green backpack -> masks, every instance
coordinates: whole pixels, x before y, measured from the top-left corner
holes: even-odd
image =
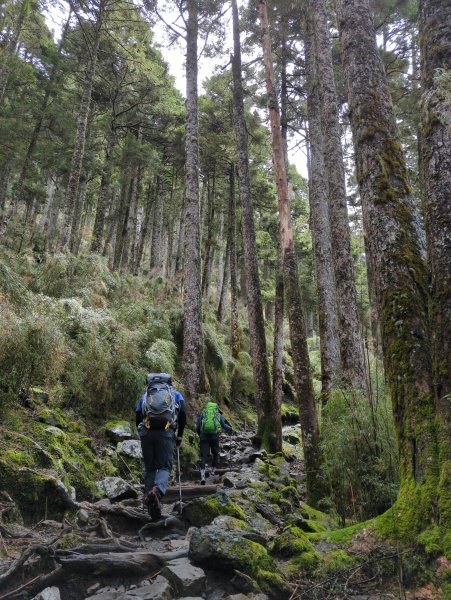
[[[218,407],[216,403],[212,402],[208,402],[205,408],[202,413],[201,428],[201,432],[213,434],[219,432],[220,428],[220,416]]]

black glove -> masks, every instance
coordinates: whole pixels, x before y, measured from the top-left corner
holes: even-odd
[[[176,437],[175,443],[177,448],[179,448],[181,445],[182,441],[182,437]]]

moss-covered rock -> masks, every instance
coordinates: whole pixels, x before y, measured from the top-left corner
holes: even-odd
[[[272,552],[282,557],[290,557],[302,554],[308,552],[314,551],[314,547],[303,531],[296,527],[287,527],[274,541],[272,547]]]
[[[236,569],[255,577],[260,569],[270,570],[274,568],[274,563],[263,546],[239,536],[235,532],[226,531],[215,525],[210,525],[194,531],[190,541],[189,556],[195,563],[216,568],[220,570],[229,571]]]
[[[190,524],[198,527],[202,527],[211,523],[216,516],[223,515],[228,515],[244,521],[246,518],[243,509],[231,501],[227,495],[222,493],[218,493],[212,496],[196,499],[188,503],[185,507],[183,512]]]
[[[118,419],[116,420],[112,420],[108,422],[104,425],[105,434],[112,442],[116,443],[120,442],[124,440],[129,440],[133,438],[133,434],[131,424],[127,421]]]

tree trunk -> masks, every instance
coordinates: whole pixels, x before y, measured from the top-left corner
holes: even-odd
[[[291,208],[289,199],[278,104],[275,90],[268,19],[265,0],[259,0],[259,14],[261,23],[266,83],[271,130],[272,145],[278,198],[280,236],[284,281],[290,330],[291,347],[293,356],[294,376],[299,405],[306,470],[307,494],[309,501],[314,504],[321,498],[322,488],[319,475],[320,462],[319,429],[307,343],[306,330],[301,300],[297,269],[297,259],[295,253],[291,217]]]
[[[60,249],[65,249],[71,240],[71,235],[72,217],[78,190],[85,145],[88,122],[88,118],[90,111],[93,82],[96,70],[99,45],[100,41],[101,19],[100,13],[95,29],[95,36],[90,55],[90,60],[85,77],[77,121],[76,134],[71,166],[65,200],[65,210],[59,243]]]
[[[237,267],[236,244],[236,211],[235,188],[235,165],[232,163],[230,166],[229,217],[228,228],[228,234],[230,253],[231,311],[231,350],[233,358],[238,359],[240,351],[240,336],[238,318],[238,307],[237,303],[238,299],[237,286]]]
[[[333,69],[331,45],[325,4],[324,0],[310,0],[310,14],[315,42],[316,67],[318,72],[318,87],[322,116],[325,171],[328,183],[330,233],[332,245],[332,254],[335,277],[336,297],[338,312],[341,359],[344,378],[348,385],[365,390],[366,374],[362,338],[360,333],[356,290],[351,248],[351,243],[348,216],[344,163],[341,142],[341,134]]]
[[[91,252],[100,252],[102,248],[103,237],[104,233],[105,221],[109,196],[113,158],[113,151],[116,139],[113,129],[111,129],[106,142],[105,151],[99,194],[96,211],[91,248]]]
[[[281,409],[284,396],[283,389],[283,362],[284,340],[283,326],[284,322],[284,287],[283,274],[281,260],[280,243],[279,243],[278,252],[279,258],[276,268],[274,315],[274,337],[273,360],[272,376],[273,386],[273,401],[275,417],[277,421],[281,420]],[[282,449],[282,431],[280,427],[277,432],[280,436],[278,443]]]
[[[230,246],[229,241],[227,236],[226,250],[224,264],[223,276],[220,295],[218,304],[217,315],[217,319],[219,323],[223,323],[226,315],[228,305],[229,293],[230,269]]]
[[[132,259],[132,266],[131,270],[134,275],[137,275],[137,263],[138,251],[141,244],[142,235],[143,231],[144,211],[144,207],[140,206],[137,210],[136,217],[136,224],[134,236],[133,252]]]
[[[186,196],[184,191],[182,198],[182,204],[180,212],[180,225],[177,246],[177,255],[175,263],[175,275],[178,276],[183,273],[184,265],[184,256],[185,234],[185,216]]]
[[[217,268],[216,291],[216,298],[218,302],[220,297],[222,285],[223,276],[224,268],[224,213],[222,209],[221,210],[219,217],[218,249],[218,263]]]
[[[50,176],[47,181],[47,188],[46,199],[43,210],[40,223],[39,228],[40,233],[43,233],[45,228],[48,221],[48,217],[51,209],[52,203],[55,193],[56,187],[56,183],[54,179]]]
[[[88,172],[81,176],[77,200],[75,207],[74,216],[72,225],[71,246],[71,250],[76,256],[78,254],[82,236],[81,225],[83,212],[86,196],[88,184]]]
[[[151,251],[150,262],[150,272],[152,277],[159,275],[161,275],[161,266],[163,255],[162,251],[163,229],[163,192],[160,178],[159,178],[157,185],[158,195],[155,196],[154,205],[152,231]]]
[[[1,218],[5,209],[10,177],[11,173],[11,164],[8,160],[4,167],[1,186],[0,193],[0,218]],[[3,231],[3,221],[1,225]]]
[[[305,38],[305,56],[306,74],[308,85],[307,106],[310,149],[309,188],[310,209],[318,303],[321,367],[322,397],[323,403],[327,402],[328,392],[335,381],[340,368],[340,347],[338,333],[338,325],[336,308],[335,287],[329,224],[327,180],[324,176],[325,171],[319,97],[318,92],[318,74],[315,63],[313,39],[311,25],[308,21]]]
[[[236,0],[232,0],[233,20],[234,51],[232,65],[234,86],[233,91],[234,126],[237,151],[237,161],[240,197],[242,212],[242,231],[246,281],[247,304],[249,324],[250,345],[254,379],[256,405],[258,421],[258,439],[271,451],[276,451],[278,435],[274,435],[280,423],[275,423],[272,419],[272,409],[270,377],[267,359],[267,353],[263,311],[261,296],[258,265],[253,208],[251,194],[247,136],[244,107],[241,66],[241,54],[238,9]]]
[[[120,266],[122,256],[124,239],[125,239],[128,217],[130,206],[130,200],[132,181],[129,182],[125,173],[124,173],[119,207],[116,224],[115,233],[114,258],[113,263],[113,270],[118,270]]]
[[[141,169],[140,165],[135,166],[131,187],[130,207],[127,220],[123,251],[121,259],[121,272],[125,274],[131,265],[129,263],[133,263],[134,235],[136,228],[137,211],[139,190],[141,174]]]
[[[200,233],[199,210],[198,139],[198,91],[197,87],[198,69],[197,44],[198,30],[198,0],[187,0],[188,17],[187,28],[186,81],[187,88],[186,103],[186,190],[185,213],[185,268],[184,291],[184,316],[183,357],[188,407],[200,393],[204,392],[206,384],[204,366],[202,323]]]
[[[147,242],[148,234],[152,220],[152,215],[154,203],[154,199],[159,193],[159,184],[160,180],[157,176],[156,178],[154,187],[149,181],[148,187],[146,211],[137,251],[136,261],[134,269],[134,274],[137,275],[143,258],[144,248]]]
[[[111,196],[109,202],[109,206],[107,222],[107,232],[102,251],[102,256],[109,256],[112,260],[112,256],[114,252],[115,240],[117,225],[117,221],[120,209],[120,196],[114,191]],[[112,267],[112,262],[111,263],[111,269]]]
[[[207,232],[206,237],[203,265],[202,286],[202,296],[206,298],[207,296],[207,291],[210,283],[208,271],[210,267],[210,262],[212,250],[213,226],[214,214],[215,208],[214,204],[215,184],[215,173],[213,172],[211,187],[208,184],[207,191],[208,189],[207,196],[208,200],[207,205],[207,221],[206,228]]]
[[[368,3],[361,0],[335,0],[336,5],[357,167],[357,172],[371,272],[373,276],[380,320],[385,371],[391,392],[400,456],[400,488],[396,508],[385,515],[388,520],[395,517],[392,527],[400,537],[413,537],[435,518],[439,467],[437,454],[433,388],[430,361],[427,306],[429,301],[426,271],[410,186],[407,180],[407,170],[383,65],[376,43],[374,27]]]
[[[439,509],[442,522],[445,526],[451,522],[451,502],[445,503],[446,489],[450,490],[451,471],[449,467],[451,459],[451,370],[450,366],[451,348],[451,214],[450,204],[451,184],[451,106],[450,85],[451,63],[451,2],[442,0],[420,0],[421,75],[423,94],[421,104],[421,161],[428,248],[428,258],[431,274],[431,287],[432,297],[430,316],[432,331],[432,358],[436,408],[440,439],[439,448],[440,452],[441,476],[439,494]]]

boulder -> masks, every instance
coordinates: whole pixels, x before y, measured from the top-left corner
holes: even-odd
[[[229,571],[239,570],[252,577],[257,576],[260,569],[267,570],[275,570],[274,565],[265,548],[261,545],[245,538],[236,531],[226,531],[216,525],[210,525],[194,531],[190,541],[189,556],[193,562],[220,570]]]
[[[122,479],[118,477],[108,477],[103,480],[96,482],[100,492],[106,496],[109,499],[113,501],[119,501],[128,498],[138,498],[138,493],[132,486]]]
[[[116,443],[124,440],[128,440],[134,437],[132,430],[131,424],[127,421],[123,420],[117,420],[106,423],[104,427],[106,435],[112,442]]]
[[[268,600],[268,596],[262,593],[254,594],[252,593],[248,595],[242,594],[244,593],[238,593],[240,594],[230,595],[223,599],[226,600]]]
[[[125,440],[118,443],[116,449],[117,453],[131,457],[131,458],[142,459],[142,454],[141,445],[139,441],[130,439],[132,440]]]
[[[284,440],[293,445],[298,445],[301,443],[301,439],[299,435],[294,431],[288,431],[283,437]]]
[[[124,594],[113,589],[110,590],[101,591],[94,595],[85,598],[85,600],[124,600]]]
[[[205,573],[202,569],[191,564],[189,560],[185,558],[180,558],[169,562],[160,573],[170,581],[177,594],[183,594],[200,595],[204,590],[206,579]]]
[[[33,598],[33,600],[61,600],[61,596],[60,593],[59,588],[55,587],[49,587],[47,588],[46,588]]]
[[[172,587],[167,578],[162,575],[158,575],[154,581],[150,584],[127,590],[127,600],[171,600],[174,596]]]
[[[199,527],[210,524],[214,518],[220,515],[227,515],[244,520],[245,516],[243,511],[239,506],[232,502],[230,498],[224,493],[219,493],[206,497],[197,498],[186,504],[183,510],[184,515],[190,524]]]

